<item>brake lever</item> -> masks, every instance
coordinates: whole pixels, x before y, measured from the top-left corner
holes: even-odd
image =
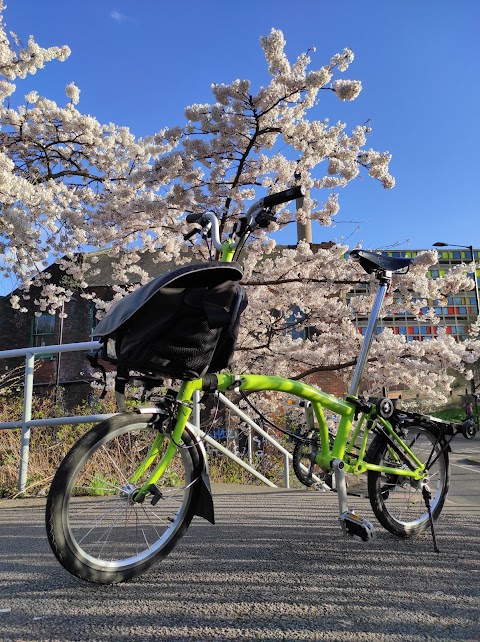
[[[193,229],[189,232],[183,235],[183,237],[185,241],[189,240],[194,236],[201,231],[201,228],[197,228],[199,229]]]
[[[256,224],[261,228],[267,228],[271,222],[276,222],[276,216],[272,213],[270,209],[263,209],[256,215],[255,220]]]

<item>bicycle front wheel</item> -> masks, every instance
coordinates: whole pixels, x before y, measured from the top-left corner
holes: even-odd
[[[134,502],[135,491],[145,483],[167,447],[170,438],[165,437],[155,460],[139,478],[133,476],[144,460],[158,432],[148,415],[125,413],[96,425],[77,442],[60,465],[49,492],[46,510],[46,524],[49,543],[59,562],[72,574],[82,579],[98,583],[113,583],[126,581],[142,573],[169,553],[185,532],[192,520],[199,491],[197,481],[201,474],[201,461],[189,435],[186,431],[181,444],[166,472],[156,487],[155,493],[147,496],[142,503]]]
[[[427,476],[422,480],[415,481],[411,478],[393,474],[387,474],[368,470],[368,493],[373,512],[382,526],[395,535],[401,537],[410,537],[424,532],[429,527],[429,517],[422,491],[425,485],[430,494],[430,507],[433,520],[437,519],[443,507],[449,486],[449,465],[448,454],[432,431],[427,428],[411,426],[402,433],[403,441],[423,464],[427,466]],[[370,463],[391,468],[401,469],[406,467],[382,435],[377,435],[371,444],[367,458]]]

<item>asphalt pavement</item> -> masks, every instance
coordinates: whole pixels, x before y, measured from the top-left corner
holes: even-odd
[[[57,562],[48,548],[43,522],[45,499],[0,500],[0,642],[83,641],[180,641],[200,642],[240,640],[358,642],[478,642],[480,638],[480,436],[471,441],[457,439],[453,450],[451,491],[436,529],[440,553],[434,553],[430,535],[410,540],[397,539],[378,525],[376,539],[368,544],[342,537],[337,518],[336,494],[302,490],[269,489],[251,486],[213,485],[217,525],[213,525],[196,517],[186,535],[172,553],[148,573],[126,584],[111,586],[90,585],[69,575]],[[367,499],[353,496],[352,505],[362,516],[375,521]]]

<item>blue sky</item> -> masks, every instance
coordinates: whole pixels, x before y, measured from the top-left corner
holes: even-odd
[[[9,0],[5,16],[7,26],[25,42],[32,33],[41,46],[69,44],[73,55],[64,63],[52,62],[32,77],[16,83],[21,96],[32,89],[62,104],[66,102],[64,87],[74,80],[81,90],[79,109],[103,121],[128,126],[138,137],[184,122],[183,108],[191,103],[214,102],[209,88],[212,82],[229,82],[237,78],[250,78],[253,90],[270,82],[259,39],[274,27],[284,32],[290,59],[314,45],[313,64],[317,67],[327,63],[332,55],[350,46],[356,59],[343,77],[362,80],[363,91],[355,103],[341,103],[333,97],[322,100],[314,117],[344,120],[351,127],[370,119],[374,130],[368,146],[393,153],[391,169],[398,185],[391,191],[371,179],[357,180],[339,193],[341,209],[335,227],[314,227],[314,242],[333,239],[372,248],[385,248],[396,244],[405,248],[428,248],[437,240],[480,248],[479,106],[480,4],[477,0],[336,0],[244,0],[238,4],[217,0],[166,2],[162,0],[83,0],[79,2],[24,0]],[[294,229],[281,240],[294,242]]]

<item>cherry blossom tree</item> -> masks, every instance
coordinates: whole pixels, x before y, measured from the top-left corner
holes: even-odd
[[[51,60],[64,60],[71,54],[68,46],[41,48],[31,35],[25,48],[14,33],[8,36],[3,22],[0,29],[0,123],[0,198],[2,205],[0,236],[0,251],[4,258],[3,272],[5,277],[15,277],[26,293],[32,285],[40,285],[39,304],[42,309],[56,310],[72,294],[67,289],[48,283],[48,274],[41,271],[55,259],[74,278],[80,287],[84,284],[82,269],[75,257],[83,248],[112,246],[112,253],[149,233],[148,242],[156,232],[162,240],[159,246],[166,248],[175,241],[167,239],[169,215],[157,216],[156,200],[162,201],[148,183],[148,175],[153,160],[171,150],[177,139],[165,129],[147,140],[136,140],[127,128],[111,124],[101,125],[96,119],[77,110],[80,90],[73,82],[66,87],[67,102],[63,107],[33,91],[26,95],[24,104],[12,106],[15,82],[29,74],[33,74]],[[21,309],[21,300],[13,299],[13,306]],[[0,0],[0,11],[5,7]]]
[[[245,285],[250,296],[236,355],[236,370],[274,373],[299,379],[323,370],[350,375],[362,340],[352,321],[352,314],[364,314],[371,304],[373,294],[369,279],[354,262],[345,259],[346,246],[310,247],[306,242],[289,249],[277,247],[271,234],[296,219],[328,226],[339,210],[338,192],[363,173],[390,190],[396,182],[389,172],[390,153],[368,148],[369,124],[357,125],[350,132],[344,122],[331,123],[325,116],[329,100],[354,101],[362,89],[361,81],[342,78],[354,59],[353,51],[346,49],[321,66],[312,64],[313,51],[303,53],[292,62],[287,58],[283,33],[274,29],[260,41],[271,78],[266,86],[254,89],[248,80],[212,85],[213,103],[187,106],[183,124],[137,140],[127,128],[103,123],[77,110],[81,90],[73,82],[66,87],[66,104],[61,106],[34,91],[17,101],[15,83],[53,60],[66,60],[69,47],[42,49],[31,36],[26,47],[2,25],[0,35],[0,203],[0,251],[4,257],[3,272],[17,276],[21,294],[11,298],[14,308],[23,309],[22,297],[28,297],[32,285],[38,286],[38,308],[54,313],[73,293],[66,287],[48,282],[47,266],[55,259],[87,297],[95,299],[100,311],[112,303],[100,301],[86,289],[85,270],[95,270],[95,252],[87,253],[84,261],[77,261],[78,252],[90,248],[107,250],[112,258],[112,270],[117,282],[115,300],[150,278],[141,265],[146,252],[159,261],[187,261],[186,255],[207,258],[199,243],[184,243],[185,213],[211,211],[218,216],[221,232],[225,235],[253,199],[301,183],[308,191],[300,210],[293,213],[289,207],[278,210],[276,223],[254,235],[244,252]],[[441,399],[451,385],[453,371],[470,376],[471,366],[480,354],[478,337],[459,344],[441,331],[435,340],[411,343],[385,329],[374,341],[365,386],[377,392],[382,385],[410,387],[431,398]],[[455,291],[471,288],[464,265],[437,280],[426,278],[428,267],[437,261],[434,251],[419,256],[409,274],[395,280],[395,294],[387,300],[383,314],[405,309],[421,317],[423,308]],[[347,292],[367,281],[364,293],[347,299]],[[292,338],[292,327],[299,335],[306,327],[316,329],[307,337]],[[432,308],[423,318],[435,322]]]

